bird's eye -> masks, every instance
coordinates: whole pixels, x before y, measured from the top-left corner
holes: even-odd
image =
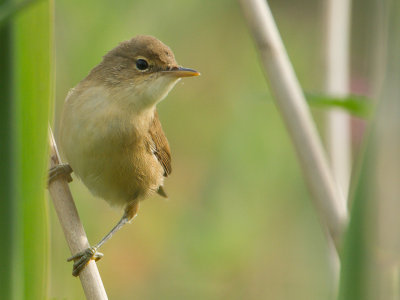
[[[136,65],[137,69],[142,71],[147,69],[149,66],[147,61],[143,59],[139,59],[136,61]]]

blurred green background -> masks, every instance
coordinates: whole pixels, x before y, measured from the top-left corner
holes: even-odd
[[[56,82],[55,133],[64,99],[69,89],[78,83],[100,61],[102,56],[120,42],[139,34],[153,35],[172,48],[179,64],[201,71],[202,77],[182,80],[158,107],[160,118],[173,152],[173,172],[165,184],[169,200],[155,196],[143,202],[137,218],[101,248],[105,256],[98,264],[109,299],[334,299],[333,279],[324,234],[315,214],[286,131],[270,95],[258,61],[258,57],[236,1],[173,0],[99,1],[58,0],[55,4]],[[275,1],[269,2],[300,81],[306,91],[323,91],[323,3],[317,0],[297,1]],[[83,299],[84,295],[78,279],[71,276],[72,264],[65,261],[70,254],[54,211],[50,204],[51,224],[50,299]],[[121,217],[122,212],[93,197],[76,177],[71,188],[91,245],[97,243]],[[354,40],[358,54],[353,62],[356,72],[365,73],[362,34],[360,40]],[[314,115],[322,127],[322,111],[314,109]],[[356,30],[365,23],[357,19]]]

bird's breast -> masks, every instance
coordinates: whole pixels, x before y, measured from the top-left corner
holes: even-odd
[[[117,101],[108,98],[107,93],[97,92],[85,92],[80,97],[68,99],[65,105],[62,119],[61,142],[64,154],[74,171],[82,180],[92,193],[106,200],[112,204],[123,205],[137,197],[141,198],[157,190],[163,180],[163,169],[149,149],[148,128],[152,116],[150,112],[137,113],[121,108]]]

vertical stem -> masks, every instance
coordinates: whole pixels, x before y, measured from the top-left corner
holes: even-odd
[[[350,22],[351,0],[327,0],[326,11],[326,89],[327,93],[332,96],[339,97],[344,97],[348,95],[349,73],[349,46]],[[328,147],[334,175],[344,195],[346,200],[348,193],[350,179],[351,159],[351,144],[350,119],[347,113],[336,109],[329,112],[327,116],[327,127]]]
[[[52,181],[49,185],[49,191],[62,228],[67,242],[71,252],[71,254],[75,254],[89,247],[88,239],[84,230],[67,183],[65,179],[60,177]],[[92,259],[89,263],[79,275],[87,300],[104,300],[108,299],[98,270],[95,262]],[[58,165],[60,161],[56,145],[51,130],[49,130],[50,140],[50,163],[51,167]]]
[[[349,45],[350,23],[350,12],[351,0],[326,0],[326,32],[325,36],[326,42],[326,78],[325,87],[327,94],[336,97],[345,97],[348,93],[349,71]],[[343,194],[343,205],[347,207],[347,198],[350,180],[351,152],[351,143],[350,118],[346,112],[338,109],[333,109],[327,113],[327,147],[329,152],[333,174],[336,181]],[[331,266],[335,281],[335,290],[338,290],[340,269],[340,262],[337,260],[331,260]]]
[[[347,212],[342,195],[339,191],[330,169],[319,137],[304,96],[279,34],[271,12],[265,0],[239,0],[243,13],[255,40],[258,49],[261,56],[261,60],[277,105],[289,133],[298,156],[305,180],[311,193],[313,202],[322,224],[327,226],[330,235],[337,249],[347,220]]]

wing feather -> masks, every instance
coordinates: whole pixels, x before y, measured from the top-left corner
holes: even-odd
[[[171,163],[171,153],[168,141],[163,131],[158,115],[157,111],[155,111],[153,120],[150,126],[149,131],[150,136],[154,144],[154,149],[152,149],[154,154],[162,166],[164,170],[164,176],[167,177],[172,172]]]

